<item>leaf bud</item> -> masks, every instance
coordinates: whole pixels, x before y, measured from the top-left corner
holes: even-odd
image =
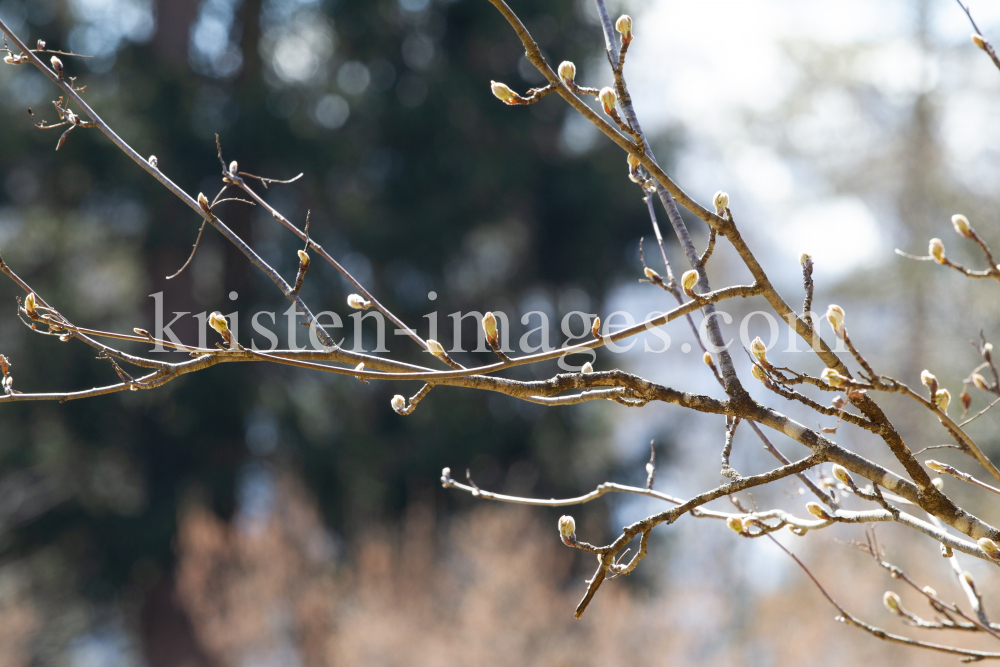
[[[937,380],[935,376],[926,369],[921,372],[920,377],[922,384],[928,387],[937,386]]]
[[[800,264],[803,268],[812,262],[812,257],[807,253],[802,253],[800,256]]]
[[[433,339],[427,339],[427,345],[428,351],[437,357],[445,357],[445,351],[442,345],[437,341]]]
[[[883,603],[888,610],[894,614],[900,614],[900,599],[898,595],[891,591],[887,591],[883,597]]]
[[[832,326],[837,334],[838,337],[842,337],[842,333],[844,330],[845,312],[843,308],[835,304],[830,304],[826,312],[825,316]]]
[[[985,391],[989,391],[991,387],[982,374],[978,373],[973,373],[971,377],[974,385],[979,389]]]
[[[622,15],[617,20],[615,24],[615,28],[621,35],[623,40],[626,41],[630,40],[632,36],[632,20],[630,16],[626,15]]]
[[[937,406],[942,412],[947,413],[951,398],[950,393],[947,389],[940,389],[935,396],[935,402]]]
[[[36,298],[33,292],[32,292],[27,295],[25,299],[24,306],[26,312],[31,319],[36,319],[38,316],[36,310]]]
[[[347,303],[351,308],[359,310],[364,310],[372,306],[371,302],[365,299],[361,295],[355,294],[350,294],[347,299]]]
[[[717,212],[721,214],[729,205],[729,195],[722,191],[717,191],[714,196],[713,203]]]
[[[766,363],[766,346],[758,335],[752,342],[750,348],[751,352],[755,358],[759,361]]]
[[[819,503],[813,502],[806,503],[806,508],[809,513],[819,518],[826,520],[832,519],[831,517],[823,507]]]
[[[934,260],[943,264],[945,261],[945,248],[943,242],[938,238],[932,238],[929,243],[929,253]]]
[[[575,80],[576,72],[576,67],[574,63],[570,61],[562,61],[558,68],[558,75],[561,80],[567,83],[571,83]]]
[[[684,292],[693,297],[693,289],[699,280],[699,276],[697,270],[689,270],[682,275],[681,284]]]
[[[398,413],[402,413],[405,408],[405,398],[401,395],[396,394],[391,400],[391,408]]]
[[[62,62],[57,56],[53,55],[50,60],[53,69],[56,73],[60,79],[62,78],[64,67]]]
[[[827,383],[830,387],[841,387],[847,378],[841,375],[835,369],[827,368],[821,373],[821,379]]]
[[[229,171],[230,175],[234,176],[237,175],[238,169],[238,164],[235,160],[230,163],[229,167]]]
[[[971,36],[971,42],[979,48],[985,51],[986,49],[986,42],[985,38],[981,35],[974,32]]]
[[[617,103],[617,97],[615,91],[609,87],[605,87],[600,90],[598,97],[604,107],[605,112],[609,115],[611,115]]]
[[[832,475],[846,485],[851,486],[853,481],[849,473],[846,468],[836,463],[832,468]]]
[[[491,88],[493,95],[502,101],[510,104],[512,100],[516,98],[517,94],[505,84],[500,82],[491,81]]]
[[[38,50],[42,50],[46,49],[47,44],[45,40],[39,39],[38,41],[37,39],[36,49]]]
[[[755,364],[751,368],[751,374],[753,378],[759,381],[764,382],[767,378],[767,377],[763,369],[759,365]]]
[[[228,323],[225,317],[220,312],[216,311],[210,314],[208,322],[211,327],[224,337],[226,337],[229,332]]]
[[[961,577],[964,583],[971,587],[975,588],[975,582],[971,574],[967,571],[962,571]]]
[[[925,593],[926,594],[935,597],[937,596],[937,591],[931,587],[929,586],[924,586],[921,591]]]
[[[596,338],[600,338],[600,330],[601,320],[599,316],[595,316],[592,324],[591,331],[592,336]]]
[[[150,155],[147,161],[149,165],[155,169],[158,169],[158,158],[154,155]]]
[[[951,221],[957,233],[970,239],[973,235],[972,229],[966,216],[960,214],[952,215]]]
[[[727,524],[729,528],[738,533],[742,534],[744,529],[743,522],[740,518],[736,517],[729,517],[727,520]]]
[[[585,362],[581,368],[581,374],[589,374],[593,372],[593,367],[591,362]]]
[[[931,483],[938,491],[942,491],[944,483],[942,478],[939,477],[931,479]]]
[[[703,362],[712,369],[715,366],[713,357],[712,357],[711,353],[706,351],[703,355]]]
[[[491,312],[487,312],[483,317],[482,324],[487,340],[491,341],[495,341],[497,337],[497,321],[495,315]]]
[[[930,459],[925,461],[925,465],[929,468],[937,472],[946,473],[950,467],[936,460]]]
[[[991,558],[995,560],[1000,560],[1000,546],[990,538],[983,537],[978,539],[979,547]]]
[[[308,266],[310,262],[310,257],[305,251],[300,249],[296,252],[302,265]]]
[[[558,529],[561,537],[564,542],[575,541],[575,521],[573,517],[568,515],[562,515],[558,521]]]
[[[846,398],[842,395],[838,395],[833,398],[831,402],[831,406],[835,409],[840,410],[844,408],[846,404]]]
[[[658,272],[647,266],[643,270],[646,277],[651,281],[655,283],[662,282],[662,279]]]
[[[210,205],[209,201],[203,192],[199,192],[197,199],[198,203],[200,207],[206,214],[211,215]]]

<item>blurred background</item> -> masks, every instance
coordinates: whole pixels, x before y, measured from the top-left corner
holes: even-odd
[[[607,582],[580,622],[571,617],[594,558],[558,545],[555,511],[494,506],[439,487],[440,468],[469,469],[482,488],[541,497],[581,494],[605,480],[642,484],[651,439],[657,451],[657,489],[682,497],[718,483],[724,420],[657,404],[638,410],[594,403],[553,410],[471,391],[437,388],[405,420],[389,408],[390,397],[417,390],[277,367],[228,364],[146,391],[67,403],[12,403],[0,408],[0,665],[276,665],[605,664],[624,655],[656,664],[771,665],[877,660],[884,664],[941,664],[942,658],[893,647],[844,627],[794,563],[767,541],[741,540],[721,523],[687,517],[654,533],[650,554],[628,581]],[[394,311],[426,335],[425,313],[438,309],[446,343],[456,311],[547,312],[556,346],[566,338],[556,324],[567,311],[647,313],[670,308],[671,298],[640,279],[639,238],[651,266],[662,272],[645,208],[620,151],[554,95],[531,107],[505,107],[489,93],[492,78],[522,91],[540,81],[505,20],[484,0],[1,0],[0,17],[25,40],[96,56],[65,60],[92,105],[124,139],[190,193],[220,188],[214,134],[242,170],[299,182],[266,190],[267,199],[300,226],[311,210],[311,234]],[[930,368],[954,395],[980,357],[968,341],[1000,325],[996,288],[893,254],[894,247],[922,256],[930,236],[943,237],[949,256],[979,269],[983,259],[951,229],[949,217],[961,211],[997,247],[1000,162],[1000,73],[970,41],[968,20],[953,1],[639,0],[610,7],[635,18],[626,71],[639,116],[663,165],[700,202],[724,188],[744,236],[790,304],[801,300],[800,252],[816,259],[816,311],[839,302],[854,340],[882,372],[916,385],[920,369]],[[26,108],[52,121],[55,88],[30,66],[0,68],[0,249],[9,265],[77,325],[121,331],[153,327],[153,294],[162,291],[166,311],[238,311],[243,332],[253,311],[276,311],[283,342],[287,301],[230,244],[208,228],[192,265],[173,281],[198,232],[198,218],[95,131],[76,130],[56,154],[57,133],[33,129]],[[0,345],[20,391],[69,391],[117,381],[114,371],[88,348],[32,334],[15,316],[16,285],[0,280]],[[860,527],[841,526],[802,538],[780,536],[851,611],[892,631],[913,633],[881,607],[881,594],[890,587],[917,604],[850,542],[865,537]],[[551,63],[574,59],[582,85],[609,84],[602,36],[591,0],[513,3]],[[599,354],[596,369],[621,367],[676,388],[719,395],[688,330],[678,321],[668,351],[653,336],[623,355]],[[259,209],[233,202],[218,215],[288,279],[295,273],[299,242]],[[951,600],[962,596],[935,543],[886,525],[877,529],[889,559]],[[581,538],[601,544],[658,507],[644,499],[607,497],[574,511]],[[913,449],[947,442],[932,419],[893,396],[881,401]],[[313,308],[347,314],[348,283],[315,261],[302,294]],[[737,431],[733,466],[746,475],[774,464],[748,428]],[[756,504],[803,512],[802,490],[790,480],[754,494]],[[775,332],[771,360],[818,373],[819,361],[790,347],[786,326]],[[722,240],[709,267],[716,287],[749,278]],[[1000,522],[997,504],[949,478],[946,491],[987,521]],[[832,438],[894,468],[875,439],[842,426]],[[1000,42],[1000,6],[980,0],[970,6],[986,37]],[[1000,457],[997,417],[990,413],[969,428],[987,452]],[[755,386],[753,395],[813,426],[834,427]],[[964,559],[989,601],[1000,595],[995,569]],[[723,306],[734,318],[725,335],[738,339],[744,317],[767,304],[753,300]],[[393,356],[421,361],[411,342],[389,335]],[[756,315],[744,333],[772,340],[768,321]],[[187,341],[198,335],[190,316],[173,330]],[[559,372],[554,362],[517,375],[542,378]],[[978,474],[971,463],[944,450],[936,457]],[[793,459],[802,447],[774,434],[774,443]],[[668,256],[680,272],[684,256],[668,237]],[[705,244],[705,226],[691,218],[696,243]],[[736,351],[741,377],[749,378],[746,356]],[[513,340],[528,330],[511,317]]]

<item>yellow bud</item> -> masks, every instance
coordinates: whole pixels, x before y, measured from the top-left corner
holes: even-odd
[[[391,400],[391,406],[397,413],[401,413],[405,408],[405,398],[401,395],[395,395]]]
[[[929,254],[939,263],[945,263],[945,248],[943,242],[938,238],[932,238],[929,243]]]
[[[615,28],[622,36],[623,40],[627,40],[631,38],[632,28],[632,20],[630,16],[626,15],[622,15],[617,20],[615,24]]]
[[[699,280],[699,276],[697,270],[689,270],[682,275],[681,282],[682,287],[686,293],[691,294],[693,289]]]
[[[800,265],[804,267],[808,264],[812,262],[812,259],[810,255],[806,253],[802,253],[800,256]]]
[[[973,373],[971,377],[973,382],[977,388],[981,390],[988,391],[990,390],[990,384],[986,380],[984,376],[979,373]]]
[[[558,75],[562,81],[569,83],[574,81],[576,74],[576,67],[574,63],[570,61],[562,61],[558,68]]]
[[[852,479],[846,468],[836,463],[832,468],[832,474],[841,482],[849,486],[851,485]]]
[[[497,321],[495,315],[491,312],[487,312],[483,318],[482,325],[487,338],[490,340],[494,340],[497,335]]]
[[[936,460],[931,459],[925,461],[925,465],[929,468],[937,472],[944,473],[951,467]]]
[[[766,380],[766,375],[762,368],[756,364],[751,367],[751,373],[754,379],[762,382]]]
[[[208,321],[211,327],[220,334],[225,336],[229,331],[227,320],[220,312],[216,311],[211,313]]]
[[[827,520],[831,518],[827,511],[818,503],[814,502],[810,502],[806,504],[806,508],[809,513],[817,517],[822,519]]]
[[[826,368],[821,374],[820,378],[832,387],[841,387],[846,379],[834,369]]]
[[[603,87],[600,91],[598,96],[606,112],[610,115],[612,111],[616,106],[617,98],[615,91],[609,87]]]
[[[729,206],[729,195],[722,191],[717,191],[713,199],[713,203],[718,214],[722,212]]]
[[[596,338],[600,338],[600,328],[601,320],[599,316],[595,316],[591,329],[592,336]]]
[[[758,336],[751,342],[750,350],[754,357],[759,361],[766,362],[766,347],[761,338]]]
[[[371,306],[371,302],[365,299],[361,295],[355,294],[350,294],[347,299],[347,303],[352,309],[365,310]]]
[[[433,339],[427,339],[427,348],[434,356],[441,357],[445,356],[445,351],[442,345],[437,341]]]
[[[990,538],[983,537],[978,539],[978,543],[981,549],[991,558],[995,560],[1000,560],[1000,546]]]
[[[986,49],[986,41],[984,37],[979,34],[973,33],[971,36],[971,41],[979,48],[985,51]]]
[[[947,389],[940,389],[935,396],[935,402],[937,406],[942,412],[947,413],[951,398],[950,393]]]
[[[589,374],[593,372],[593,367],[591,363],[590,362],[586,362],[581,368],[581,373],[584,374]]]
[[[703,355],[703,361],[706,365],[710,367],[714,367],[714,361],[711,353],[706,351]]]
[[[842,331],[845,318],[845,312],[843,308],[838,305],[830,304],[826,312],[825,316],[836,332]]]
[[[971,574],[967,571],[962,571],[961,577],[966,584],[971,587],[975,588],[975,583],[973,578]]]
[[[36,308],[36,298],[33,292],[27,295],[25,299],[25,310],[28,315],[33,319],[37,317]]]
[[[639,158],[628,152],[627,157],[627,163],[631,171],[635,170],[640,164]]]
[[[646,277],[650,280],[654,282],[661,282],[662,280],[660,275],[654,270],[649,267],[644,267],[644,273]]]
[[[898,615],[900,612],[900,599],[898,595],[893,592],[889,591],[884,594],[883,601],[886,608],[891,612]]]
[[[951,221],[957,233],[965,237],[972,237],[972,229],[966,216],[960,214],[952,215]]]
[[[565,539],[569,539],[575,537],[575,521],[573,517],[568,515],[562,515],[558,521],[558,527],[560,535]]]
[[[517,94],[505,84],[500,82],[491,81],[491,89],[495,97],[507,103],[516,98]]]
[[[297,252],[301,264],[308,265],[310,262],[310,257],[305,251],[300,249]]]
[[[729,528],[738,533],[742,534],[744,528],[743,523],[741,519],[736,517],[729,517],[727,520],[727,524]]]

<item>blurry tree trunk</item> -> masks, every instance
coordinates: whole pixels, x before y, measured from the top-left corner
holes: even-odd
[[[155,8],[157,27],[153,42],[153,48],[161,64],[170,70],[187,66],[189,32],[190,26],[197,16],[198,6],[198,0],[156,0]]]
[[[165,576],[146,592],[141,612],[141,630],[145,657],[150,667],[208,667],[214,664],[204,653],[195,636],[189,616],[178,601],[173,576]]]

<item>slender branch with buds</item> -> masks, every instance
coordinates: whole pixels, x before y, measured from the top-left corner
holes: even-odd
[[[721,473],[728,481],[685,500],[655,489],[655,452],[649,459],[645,489],[607,482],[586,495],[562,500],[538,500],[499,494],[453,480],[445,467],[441,485],[487,500],[551,507],[584,504],[610,493],[634,494],[668,502],[671,507],[626,526],[611,543],[595,546],[578,538],[573,517],[559,519],[559,539],[568,546],[593,553],[600,560],[575,614],[582,615],[604,582],[633,572],[648,553],[651,531],[685,516],[722,520],[743,538],[769,537],[783,528],[801,536],[837,524],[895,523],[926,535],[950,557],[957,551],[1000,565],[1000,530],[957,504],[928,473],[873,396],[889,401],[895,393],[919,403],[955,442],[955,447],[1000,481],[1000,471],[970,435],[947,414],[951,396],[928,371],[921,379],[929,396],[877,371],[847,334],[844,309],[830,304],[825,319],[850,353],[850,368],[820,335],[820,320],[812,314],[814,260],[804,254],[799,264],[805,293],[802,313],[797,313],[778,292],[739,231],[728,194],[720,190],[706,207],[687,194],[657,162],[632,103],[624,68],[628,46],[638,37],[627,14],[613,23],[603,0],[596,0],[610,70],[604,87],[579,86],[574,63],[563,61],[554,71],[523,23],[504,0],[489,0],[513,29],[531,63],[548,82],[521,95],[502,82],[490,82],[492,93],[507,105],[552,104],[553,92],[626,152],[627,177],[640,188],[664,262],[666,279],[643,262],[644,281],[668,292],[678,304],[669,311],[613,333],[601,333],[600,318],[594,319],[591,339],[549,352],[510,357],[499,343],[497,318],[489,311],[483,318],[484,335],[499,361],[467,368],[451,357],[439,340],[425,339],[392,312],[309,234],[308,216],[303,230],[270,204],[251,185],[290,183],[239,171],[237,161],[226,164],[220,144],[221,190],[211,202],[203,193],[192,197],[160,170],[155,157],[142,157],[83,100],[84,89],[65,76],[63,63],[54,55],[48,65],[38,55],[45,47],[31,50],[0,20],[9,65],[31,64],[46,75],[62,93],[54,104],[59,124],[37,123],[39,129],[67,127],[56,147],[61,147],[75,128],[97,129],[144,170],[187,205],[202,221],[192,258],[207,224],[216,229],[283,293],[323,345],[323,350],[254,351],[242,345],[221,313],[213,313],[209,322],[222,341],[208,348],[160,341],[138,326],[133,333],[95,330],[73,324],[0,259],[0,270],[26,293],[17,314],[33,331],[94,347],[120,381],[105,386],[68,392],[22,393],[14,386],[10,360],[0,354],[3,392],[0,402],[66,400],[157,388],[183,375],[232,362],[274,363],[353,377],[361,381],[418,382],[420,387],[408,400],[403,392],[392,397],[391,409],[408,416],[439,386],[488,391],[551,407],[608,399],[632,408],[658,402],[725,418]],[[531,381],[504,377],[505,371],[603,347],[683,318],[696,333],[706,364],[724,392],[722,399],[684,391],[621,370],[595,371],[589,362],[579,371]],[[300,294],[315,256],[332,265],[357,291],[346,299],[348,308],[377,310],[436,360],[437,369],[342,349],[318,321]],[[773,367],[759,338],[750,346],[748,364],[737,363],[726,347],[714,305],[731,298],[759,298],[807,344],[826,368],[818,377],[799,370]],[[304,244],[297,254],[296,277],[289,282],[219,218],[216,208],[228,188],[235,188]],[[780,508],[732,513],[707,508],[710,502],[794,476],[820,501],[806,504],[806,518]],[[1000,638],[971,592],[976,617],[927,593],[931,606],[944,620],[927,621],[907,611],[898,613],[916,627],[975,631]],[[751,474],[739,474],[729,464],[739,423],[746,423],[781,465]],[[931,239],[927,260],[948,266],[969,277],[1000,280],[1000,270],[988,245],[961,214],[951,220],[957,233],[977,244],[988,266],[981,270],[968,269],[947,259],[942,241]],[[753,399],[743,384],[748,379],[759,381],[774,395],[836,420],[836,426],[812,429]],[[821,588],[844,621],[880,639],[974,659],[1000,658],[998,653],[932,644],[890,634],[851,615]],[[708,275],[716,245],[727,243],[753,278],[751,284],[712,289]],[[833,440],[841,424],[876,435],[902,474],[880,465]],[[158,344],[187,351],[193,358],[176,364],[139,356],[102,344],[99,339]],[[655,192],[690,267],[676,279],[669,263],[652,196]],[[984,362],[966,382],[991,395],[1000,394],[1000,379],[984,336],[977,345]],[[785,457],[763,431],[768,428],[809,450],[798,461]],[[928,461],[929,468],[957,477],[986,492],[1000,493],[997,488],[946,464]],[[708,241],[704,251],[697,252],[681,208],[707,225]],[[977,29],[973,41],[1000,66],[995,52]],[[709,341],[701,340],[693,315],[700,310]],[[829,407],[808,394],[837,393]],[[883,561],[873,546],[872,555],[898,579],[904,575]],[[626,563],[626,548],[638,536],[640,548]],[[580,96],[596,96],[603,116]],[[151,372],[135,377],[124,368],[131,365]],[[967,412],[971,399],[964,390],[960,398]],[[830,463],[832,479],[821,472]]]

